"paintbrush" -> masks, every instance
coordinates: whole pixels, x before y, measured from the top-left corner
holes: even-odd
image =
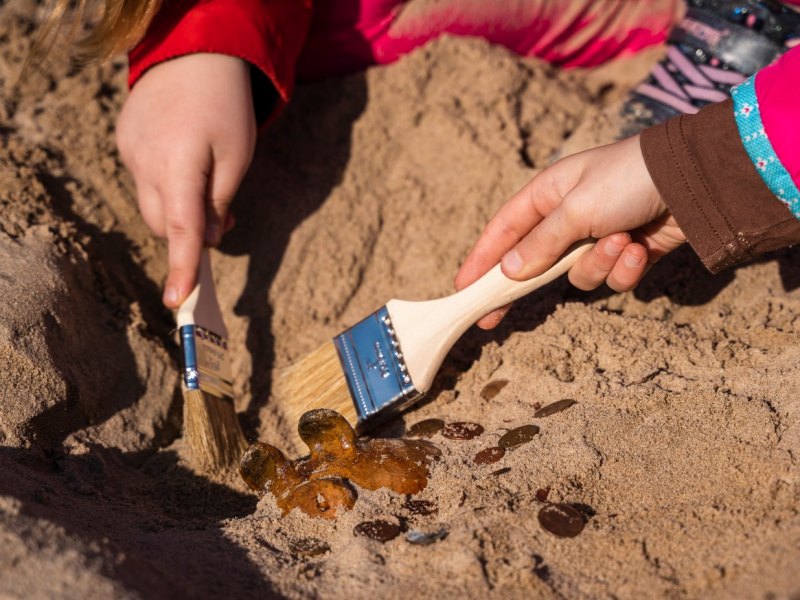
[[[215,292],[209,251],[205,248],[202,252],[197,285],[178,310],[177,322],[182,354],[182,383],[184,402],[184,431],[193,464],[202,471],[213,472],[236,466],[247,445],[234,408],[230,358],[228,354],[227,332]]]
[[[466,330],[483,316],[549,283],[568,271],[578,258],[594,245],[595,239],[576,243],[545,273],[525,281],[515,281],[504,276],[499,264],[468,287],[448,297],[427,301],[411,302],[392,299],[380,309],[286,369],[279,377],[275,387],[276,395],[285,405],[285,412],[291,422],[297,422],[304,412],[317,408],[329,408],[339,412],[361,431],[413,404],[429,390],[436,374],[450,349]]]

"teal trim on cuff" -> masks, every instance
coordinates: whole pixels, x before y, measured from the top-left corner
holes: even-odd
[[[738,130],[745,149],[756,170],[764,182],[776,197],[788,207],[795,217],[800,218],[800,191],[777,155],[764,129],[755,88],[755,75],[731,89],[734,108],[734,114]]]

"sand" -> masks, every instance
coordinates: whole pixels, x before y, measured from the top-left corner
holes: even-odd
[[[75,597],[321,597],[672,598],[800,598],[800,402],[800,253],[788,250],[713,277],[687,248],[661,261],[635,293],[579,292],[561,280],[519,303],[496,332],[470,331],[452,351],[428,401],[383,430],[389,436],[424,418],[479,422],[486,432],[469,442],[432,438],[444,453],[421,497],[437,503],[436,515],[412,516],[394,493],[361,491],[355,509],[334,523],[314,521],[294,512],[282,520],[272,498],[256,499],[235,476],[210,479],[192,469],[183,446],[172,316],[160,306],[159,290],[165,274],[165,245],[152,239],[136,211],[133,187],[114,150],[114,117],[126,94],[124,62],[78,71],[53,63],[17,89],[12,84],[30,41],[35,13],[31,3],[0,6],[0,401],[0,596],[14,598]],[[285,444],[291,427],[269,395],[273,373],[392,298],[421,299],[449,293],[456,270],[484,223],[506,197],[555,157],[616,137],[620,100],[658,53],[590,72],[562,73],[475,40],[442,39],[388,67],[345,78],[299,87],[294,103],[264,137],[234,208],[240,224],[214,256],[221,300],[231,333],[238,407],[249,439]],[[555,537],[539,527],[537,490],[550,487],[550,500],[577,504],[587,517],[585,530],[573,539]],[[384,544],[352,534],[356,523],[377,518],[406,523],[412,531],[446,531],[445,540],[414,546],[401,536]],[[471,459],[508,429],[535,422],[541,433],[492,465],[475,466]],[[534,406],[566,397],[578,403],[550,417],[533,418]],[[329,553],[304,558],[293,544],[311,536],[331,546]],[[493,400],[479,396],[486,382],[510,381]]]

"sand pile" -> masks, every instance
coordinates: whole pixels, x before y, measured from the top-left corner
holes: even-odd
[[[444,453],[421,497],[436,504],[434,515],[414,515],[395,493],[362,491],[354,510],[335,523],[316,522],[294,513],[283,520],[269,497],[258,502],[235,477],[214,482],[194,472],[184,458],[171,316],[159,306],[166,248],[151,239],[137,215],[132,186],[113,149],[113,122],[125,93],[122,63],[77,72],[55,65],[15,90],[11,84],[31,39],[33,6],[0,7],[0,341],[0,595],[14,597],[232,597],[365,597],[369,595],[499,597],[789,597],[800,592],[800,482],[800,373],[800,254],[790,250],[713,278],[688,250],[662,261],[635,294],[579,293],[561,280],[519,304],[497,332],[469,332],[449,357],[429,401],[384,430],[390,436],[427,417],[480,423],[486,432],[467,442],[432,437]],[[270,399],[271,374],[391,298],[420,299],[450,293],[453,275],[484,223],[508,195],[559,154],[614,137],[618,101],[653,56],[589,73],[564,74],[473,40],[443,39],[391,66],[354,77],[299,87],[295,102],[264,138],[235,206],[239,224],[216,255],[218,285],[232,337],[238,406],[249,437],[282,445],[291,426]],[[551,501],[574,503],[585,516],[587,526],[575,539],[558,538],[544,531],[536,519],[546,487]],[[352,534],[357,523],[378,518],[446,537],[429,545],[412,545],[402,535],[384,544]],[[540,433],[493,464],[475,466],[473,457],[514,426],[538,424]],[[562,412],[534,419],[535,407],[566,397],[578,401]],[[486,383],[509,381],[490,401],[480,395]],[[331,550],[313,555],[301,542],[308,537]]]

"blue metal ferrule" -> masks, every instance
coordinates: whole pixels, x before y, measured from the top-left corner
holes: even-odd
[[[187,390],[195,390],[200,389],[197,360],[197,351],[195,343],[195,325],[185,325],[179,328],[179,334],[182,353],[183,382]]]
[[[394,332],[387,309],[384,307],[336,337],[334,341],[351,394],[358,413],[359,424],[380,411],[382,415],[400,410],[420,395],[413,385],[405,364],[399,343]]]

